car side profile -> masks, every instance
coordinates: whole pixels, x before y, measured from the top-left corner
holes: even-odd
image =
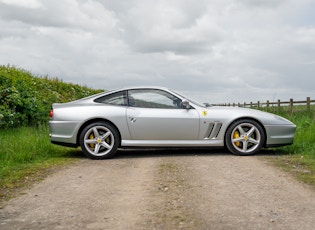
[[[293,123],[286,119],[276,115],[256,110],[236,107],[205,106],[169,89],[161,87],[130,87],[98,94],[72,102],[52,105],[49,124],[51,142],[55,144],[74,147],[80,146],[85,155],[93,159],[104,159],[113,157],[119,148],[138,147],[226,147],[232,154],[241,155],[252,155],[264,148],[288,145],[293,143],[296,127]]]

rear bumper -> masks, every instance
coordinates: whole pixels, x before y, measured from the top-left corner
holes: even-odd
[[[52,143],[60,145],[69,146],[77,146],[77,134],[78,122],[62,121],[51,121],[49,122],[50,132],[50,139]]]

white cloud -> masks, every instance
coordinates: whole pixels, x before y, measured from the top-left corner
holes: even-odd
[[[276,95],[281,98],[314,96],[315,29],[314,19],[315,5],[309,0],[296,1],[292,0],[242,0],[238,1],[218,0],[202,0],[197,3],[192,0],[149,0],[145,1],[135,0],[128,1],[100,0],[64,0],[61,5],[52,0],[40,1],[12,1],[0,0],[0,64],[10,64],[25,68],[37,74],[43,75],[56,76],[65,80],[98,88],[108,89],[128,85],[161,85],[187,92],[200,98],[204,94],[209,102],[223,102],[233,100],[267,100]]]
[[[24,1],[18,0],[0,0],[0,2],[1,2],[8,5],[17,6],[21,7],[34,9],[39,8],[42,6],[41,2],[38,0],[22,0]]]

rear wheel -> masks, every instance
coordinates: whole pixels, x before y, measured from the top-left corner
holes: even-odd
[[[265,137],[264,130],[258,122],[252,120],[245,119],[234,122],[228,129],[225,138],[226,145],[230,152],[236,155],[252,155],[260,151],[263,146],[265,141]]]
[[[110,158],[114,156],[119,146],[120,142],[120,138],[117,129],[110,124],[103,122],[99,122],[88,125],[84,128],[80,136],[80,145],[84,154],[88,157],[92,159],[105,159]]]

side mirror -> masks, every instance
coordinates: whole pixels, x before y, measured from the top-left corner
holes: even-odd
[[[182,108],[187,109],[191,109],[191,107],[189,101],[184,99],[181,103]]]

